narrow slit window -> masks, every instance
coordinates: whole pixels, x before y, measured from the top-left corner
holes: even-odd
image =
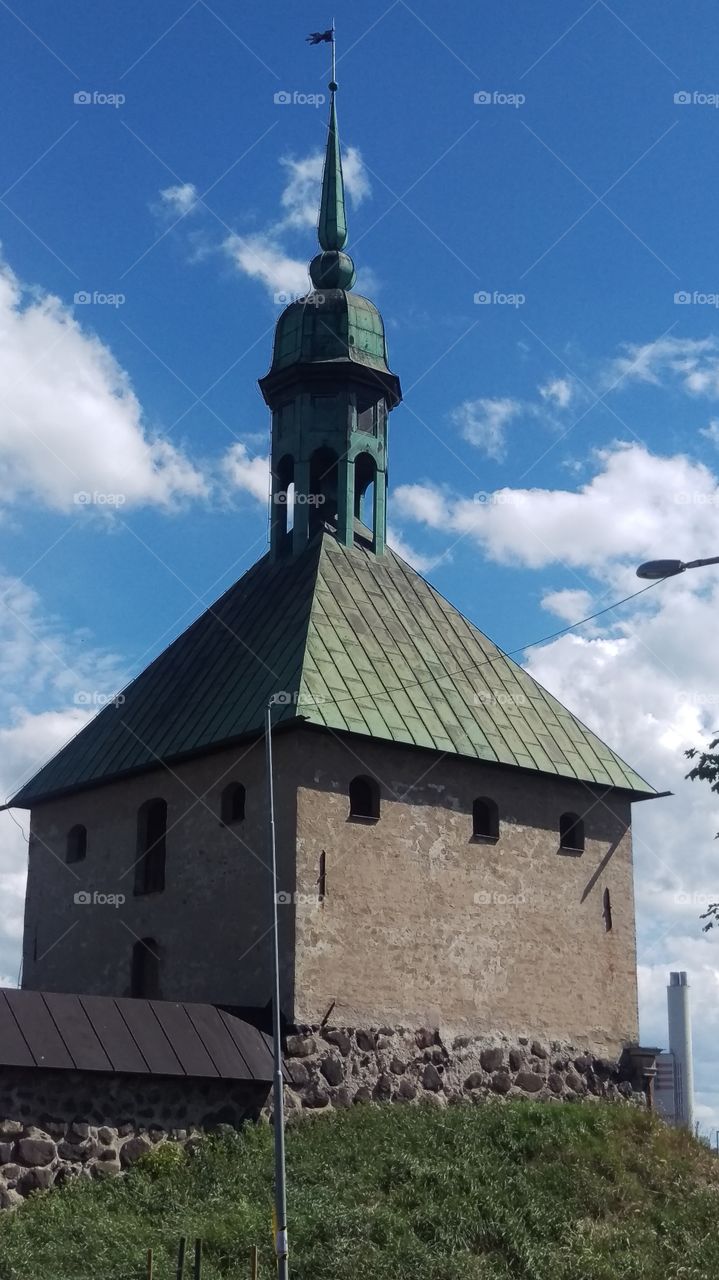
[[[245,817],[246,793],[244,785],[238,782],[231,782],[224,788],[221,798],[221,822],[226,825],[233,825],[243,821]]]
[[[134,891],[136,895],[141,895],[164,891],[165,886],[166,833],[167,825],[167,805],[163,798],[148,800],[138,811],[138,833]]]
[[[380,798],[379,787],[375,779],[365,776],[358,776],[351,781],[349,786],[350,818],[377,820],[380,815]]]
[[[144,938],[138,940],[134,945],[132,950],[130,995],[135,998],[160,999],[160,965],[159,952],[156,941],[152,938]]]
[[[603,914],[605,929],[606,933],[612,931],[613,925],[610,892],[608,888],[605,888],[603,896]]]
[[[323,849],[320,854],[318,880],[318,897],[320,902],[323,902],[327,894],[326,852]]]
[[[85,859],[87,851],[87,830],[85,826],[81,824],[76,824],[68,831],[66,839],[66,864],[75,863]]]
[[[579,816],[573,813],[563,813],[560,819],[560,849],[572,852],[583,852],[585,847],[585,841],[584,822]]]
[[[487,840],[497,840],[499,835],[499,817],[497,804],[491,799],[485,797],[475,799],[472,806],[473,838]]]

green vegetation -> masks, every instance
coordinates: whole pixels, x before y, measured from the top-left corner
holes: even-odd
[[[706,1148],[637,1109],[606,1105],[556,1105],[516,1102],[451,1108],[362,1106],[295,1125],[287,1135],[292,1280],[649,1280],[715,1280],[719,1275],[719,1164]],[[200,1144],[194,1153],[163,1145],[139,1163],[125,1179],[74,1183],[60,1190],[36,1194],[18,1211],[0,1220],[0,1280],[142,1280],[146,1247],[155,1249],[155,1280],[171,1280],[179,1235],[205,1239],[204,1280],[243,1280],[250,1275],[249,1246],[261,1246],[260,1277],[273,1276],[270,1234],[272,1135],[264,1126]]]

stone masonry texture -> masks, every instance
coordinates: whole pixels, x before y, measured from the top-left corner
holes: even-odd
[[[283,1014],[291,1025],[438,1026],[445,1038],[466,1035],[538,1036],[613,1058],[637,1036],[636,967],[629,802],[622,793],[377,741],[305,728],[276,735],[275,750]],[[243,745],[37,806],[33,813],[24,948],[24,985],[36,989],[128,994],[133,936],[154,938],[160,955],[160,997],[265,1008],[270,998],[270,883],[266,863],[265,782],[262,744]],[[132,888],[138,806],[157,795],[169,804],[165,892],[134,898]],[[348,809],[348,782],[359,773],[376,778],[382,799],[379,821],[352,821]],[[242,781],[248,791],[245,821],[229,829],[219,819],[219,793],[228,780]],[[472,839],[472,800],[487,796],[498,804],[501,831],[496,842]],[[585,815],[586,849],[579,856],[559,851],[559,817],[564,811]],[[88,827],[87,859],[68,867],[63,862],[66,831],[79,821]],[[125,894],[122,906],[74,901],[77,893]],[[608,933],[602,907],[605,888],[610,891],[613,927]],[[321,866],[325,866],[325,897],[319,896]]]

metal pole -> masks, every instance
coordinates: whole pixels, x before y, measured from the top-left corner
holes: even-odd
[[[332,72],[331,79],[333,84],[336,84],[336,53],[335,30],[335,20],[333,16],[332,23]]]
[[[255,1244],[252,1249],[252,1255],[251,1259],[252,1269],[251,1280],[258,1280],[258,1248]]]
[[[275,1176],[275,1211],[276,1221],[275,1244],[278,1280],[288,1280],[288,1256],[284,1133],[283,1083],[281,1045],[280,986],[278,926],[278,898],[273,779],[271,701],[266,707],[266,724],[265,728],[269,848],[271,858],[273,974],[274,981],[273,1002],[273,1040],[274,1068],[273,1085]]]

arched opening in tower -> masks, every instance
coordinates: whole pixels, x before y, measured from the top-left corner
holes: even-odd
[[[275,508],[273,516],[276,523],[278,548],[282,549],[287,541],[287,536],[292,530],[294,519],[294,460],[291,455],[285,455],[278,464],[275,471],[273,490],[273,504]]]
[[[371,533],[373,546],[376,538],[375,518],[376,502],[377,468],[375,460],[369,452],[359,453],[355,460],[355,506],[354,515]]]

